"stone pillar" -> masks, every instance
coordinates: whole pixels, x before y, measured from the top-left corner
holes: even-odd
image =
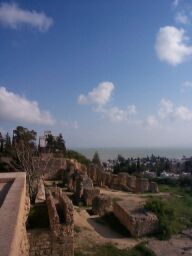
[[[149,183],[148,179],[144,178],[137,178],[136,181],[136,187],[135,192],[138,193],[144,193],[148,191],[149,189]]]
[[[111,210],[112,202],[110,197],[106,195],[101,195],[97,196],[93,199],[92,204],[92,209],[93,213],[98,215],[101,216],[105,215],[105,214]]]
[[[134,190],[136,186],[136,177],[134,176],[129,176],[127,183],[129,184],[127,184],[129,188],[132,188],[130,189]]]
[[[155,182],[150,182],[149,187],[149,191],[153,193],[158,193],[159,191],[158,184]]]

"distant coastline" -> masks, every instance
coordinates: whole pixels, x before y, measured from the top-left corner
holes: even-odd
[[[183,156],[188,157],[192,156],[192,147],[154,147],[148,148],[140,147],[130,147],[124,148],[126,147],[97,148],[96,147],[94,148],[71,148],[74,150],[86,156],[87,158],[92,159],[93,155],[96,151],[98,152],[101,160],[105,161],[109,159],[115,159],[117,156],[119,154],[126,158],[129,157],[144,157],[152,155],[166,157],[172,159],[181,159]]]

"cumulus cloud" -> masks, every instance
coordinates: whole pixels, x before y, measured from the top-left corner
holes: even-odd
[[[159,115],[162,119],[167,118],[168,118],[171,120],[190,121],[192,121],[192,111],[188,108],[187,107],[182,105],[180,106],[175,106],[170,100],[162,99],[160,103],[160,106]]]
[[[126,109],[122,109],[116,106],[108,108],[106,108],[98,109],[97,112],[99,112],[103,113],[104,118],[107,118],[109,121],[118,123],[119,122],[128,121],[131,116],[137,113],[135,105],[129,105]]]
[[[177,65],[185,61],[187,57],[191,56],[192,54],[192,46],[187,44],[188,38],[185,34],[185,30],[183,29],[177,29],[176,27],[172,26],[161,27],[157,35],[156,39],[155,48],[157,55],[161,61],[164,61],[172,65]]]
[[[178,7],[179,4],[181,0],[173,0],[172,5],[173,3],[173,7],[176,7],[174,8]]]
[[[182,84],[182,88],[187,89],[185,88],[190,88],[191,90],[192,86],[192,81],[186,81]]]
[[[38,124],[53,125],[55,122],[53,118],[49,112],[40,110],[37,102],[35,101],[31,101],[27,99],[12,92],[7,91],[5,87],[0,87],[0,121],[13,121],[30,123],[34,124]]]
[[[99,83],[97,87],[93,88],[93,90],[91,91],[86,95],[83,94],[79,95],[78,99],[78,103],[82,105],[92,104],[96,104],[97,105],[102,106],[109,102],[110,99],[113,91],[114,90],[114,86],[113,83],[109,82],[101,82],[103,83]]]
[[[166,99],[162,99],[160,103],[160,106],[159,115],[162,119],[163,118],[170,116],[171,116],[174,110],[174,105],[171,101]]]
[[[149,115],[143,123],[143,126],[148,128],[150,129],[158,127],[160,127],[160,123],[158,118],[157,117],[153,115]]]
[[[16,4],[14,3],[1,3],[0,6],[0,24],[13,29],[17,29],[22,25],[28,25],[38,29],[39,31],[44,32],[48,30],[53,24],[53,20],[52,18],[47,16],[42,12],[38,12],[34,10],[31,11],[22,9]]]
[[[188,16],[183,12],[178,12],[175,17],[175,21],[178,23],[185,25],[190,23],[190,20]]]

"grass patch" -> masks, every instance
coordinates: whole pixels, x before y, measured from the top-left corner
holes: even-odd
[[[49,226],[49,218],[48,214],[47,205],[45,204],[41,204],[39,205],[35,205],[30,208],[30,210],[27,222],[27,229],[44,228],[48,228]]]
[[[80,233],[81,232],[81,228],[79,226],[75,225],[74,227],[74,231],[77,233]]]
[[[151,210],[156,213],[159,218],[160,222],[160,228],[166,232],[160,235],[161,238],[170,238],[171,235],[179,233],[183,230],[192,227],[192,195],[185,190],[178,186],[171,186],[164,184],[166,185],[160,184],[162,185],[159,185],[161,193],[162,192],[169,192],[171,196],[160,199],[153,197],[147,201],[147,208]],[[149,204],[150,201],[150,206]]]
[[[99,256],[155,256],[155,253],[148,248],[146,247],[145,243],[141,243],[137,245],[133,248],[129,250],[127,249],[118,249],[115,245],[108,243],[110,244],[106,244],[92,248],[91,252],[85,252],[87,253],[80,251],[75,251],[75,252],[74,256],[84,256],[88,255]]]

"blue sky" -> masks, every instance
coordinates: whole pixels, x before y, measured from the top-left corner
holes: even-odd
[[[40,134],[46,129],[51,129],[55,134],[62,132],[68,146],[75,147],[146,146],[192,146],[192,135],[191,131],[192,119],[192,22],[192,2],[188,0],[145,0],[91,0],[46,1],[40,0],[26,1],[0,1],[0,128],[1,132],[10,131],[18,125],[36,129]]]

